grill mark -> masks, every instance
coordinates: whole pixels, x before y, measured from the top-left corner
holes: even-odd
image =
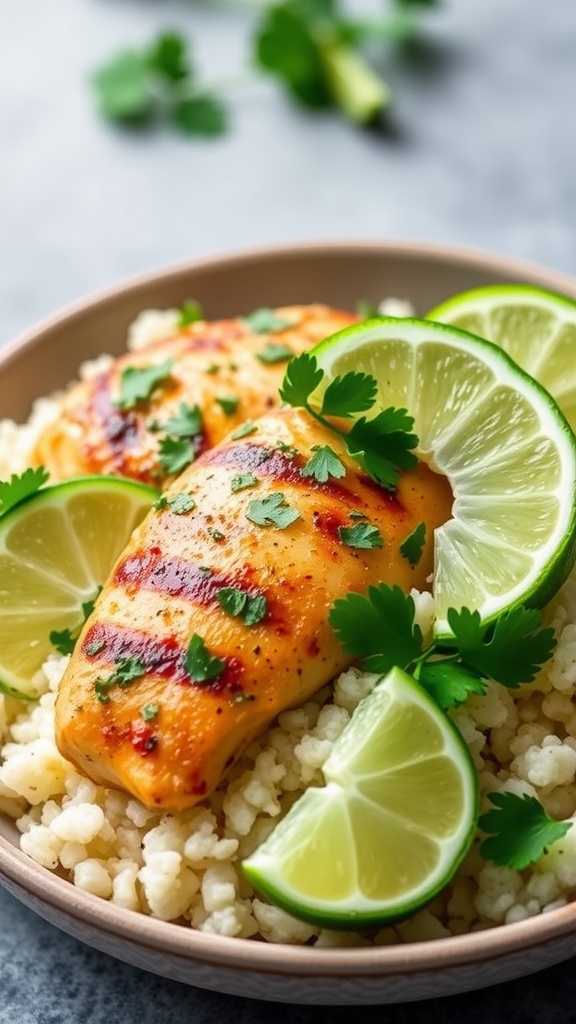
[[[110,623],[95,623],[85,636],[82,647],[83,655],[92,663],[112,668],[119,659],[132,658],[140,660],[148,673],[159,677],[170,683],[202,689],[213,694],[235,694],[241,690],[240,679],[244,671],[243,663],[235,657],[218,655],[225,664],[223,671],[217,678],[206,683],[197,683],[192,680],[185,666],[186,653],[174,635],[162,639]],[[89,653],[92,644],[98,649],[96,654]],[[130,685],[138,686],[138,678]],[[111,695],[117,692],[112,688]]]
[[[95,380],[90,403],[92,413],[96,421],[100,424],[103,437],[108,446],[112,458],[116,466],[122,466],[127,451],[136,446],[140,439],[140,427],[137,416],[131,411],[122,412],[113,403],[111,397],[111,370]],[[87,445],[90,450],[95,446]]]
[[[228,575],[203,571],[202,567],[187,560],[172,556],[164,557],[159,547],[153,547],[130,554],[116,566],[113,583],[122,587],[129,593],[145,590],[183,599],[200,606],[206,606],[217,601],[217,591],[224,587],[237,587],[250,596],[255,596],[264,592],[253,583],[254,569],[250,566],[246,566],[243,571]]]
[[[198,465],[215,465],[241,471],[258,471],[258,475],[271,480],[290,483],[303,489],[313,489],[347,504],[351,509],[366,504],[359,496],[337,481],[331,478],[323,484],[312,477],[302,477],[300,470],[306,461],[302,455],[291,456],[277,449],[269,448],[262,444],[246,442],[248,443],[228,444],[203,453]],[[384,506],[398,516],[405,511],[405,507],[396,493],[390,492],[366,475],[358,473],[355,478],[365,487],[378,493]]]

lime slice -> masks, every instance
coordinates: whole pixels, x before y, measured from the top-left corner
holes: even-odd
[[[478,801],[476,772],[467,746],[453,724],[422,688],[403,671],[395,667],[358,706],[349,724],[336,742],[323,768],[327,787],[308,789],[258,849],[243,862],[244,871],[256,889],[296,917],[333,929],[366,929],[406,917],[431,900],[447,884],[467,852],[475,831]]]
[[[497,346],[455,328],[422,320],[379,318],[340,331],[312,350],[326,375],[321,387],[334,377],[351,370],[368,372],[378,380],[381,405],[406,408],[414,418],[420,457],[434,469],[448,477],[454,494],[453,517],[435,532],[434,593],[438,617],[436,628],[438,637],[451,634],[446,617],[449,607],[476,609],[486,622],[519,603],[542,604],[558,589],[572,567],[576,554],[576,444],[573,432],[550,395]]]
[[[555,399],[574,430],[576,429],[576,302],[558,294],[530,286],[512,284],[479,288],[456,295],[428,313],[427,319],[448,323],[472,332],[500,346],[524,369],[544,386]]]
[[[119,478],[101,476],[81,478],[41,489],[0,517],[0,690],[34,697],[39,695],[32,678],[54,648],[49,633],[68,629],[76,632],[85,619],[83,606],[94,600],[135,527],[144,517],[159,492],[148,486]]]

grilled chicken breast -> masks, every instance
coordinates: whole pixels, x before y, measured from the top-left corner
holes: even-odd
[[[108,371],[74,385],[63,397],[57,419],[42,433],[32,457],[34,462],[45,466],[54,481],[97,472],[126,476],[161,485],[174,478],[186,462],[186,444],[191,445],[195,455],[219,442],[235,426],[248,419],[255,419],[279,404],[278,393],[288,359],[354,321],[354,315],[321,305],[282,307],[261,318],[262,331],[250,326],[255,320],[238,318],[213,322],[197,321],[116,360]],[[140,373],[156,367],[159,371],[156,383]],[[201,421],[198,429],[189,413],[197,408]],[[133,399],[139,393],[145,397]]]
[[[333,600],[381,581],[425,589],[433,566],[433,530],[450,517],[452,497],[446,481],[422,464],[403,474],[394,495],[373,483],[348,456],[342,443],[302,410],[288,408],[269,413],[249,433],[208,450],[177,479],[139,527],[117,563],[79,639],[59,690],[56,709],[57,739],[61,752],[95,782],[126,789],[148,806],[176,810],[188,808],[211,792],[236,758],[281,710],[301,703],[350,664],[351,658],[338,643],[327,620]],[[346,477],[322,483],[300,472],[315,445],[329,443],[346,467]],[[365,549],[345,543],[342,528],[366,521],[379,529],[383,546]],[[416,566],[401,555],[399,545],[421,520],[427,525],[424,553]]]

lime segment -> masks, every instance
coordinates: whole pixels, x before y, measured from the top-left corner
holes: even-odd
[[[456,295],[434,309],[427,315],[428,319],[450,324],[472,332],[500,346],[524,369],[544,386],[555,399],[574,430],[576,425],[576,302],[558,294],[530,286],[509,284],[479,288]]]
[[[242,865],[255,888],[296,917],[334,929],[363,929],[378,926],[409,915],[431,900],[450,880],[467,851],[474,835],[477,812],[477,779],[467,746],[449,719],[411,677],[395,667],[359,705],[323,767],[327,787],[308,789],[264,842]]]
[[[84,620],[83,606],[94,599],[134,529],[147,513],[158,493],[151,487],[121,478],[86,477],[41,489],[0,518],[0,687],[33,697],[37,695],[33,677],[54,648],[49,638],[52,631],[76,630]]]
[[[419,443],[418,454],[435,470],[447,476],[454,494],[453,517],[435,533],[434,593],[437,610],[437,636],[450,635],[446,615],[449,607],[476,609],[487,622],[518,603],[543,604],[566,578],[576,556],[576,445],[573,432],[549,394],[509,358],[502,349],[471,334],[446,325],[419,320],[380,318],[346,329],[323,342],[312,351],[326,375],[322,387],[336,376],[354,370],[372,374],[378,381],[381,406],[403,407],[414,417]]]

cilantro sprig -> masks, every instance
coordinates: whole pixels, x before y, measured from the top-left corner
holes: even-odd
[[[280,391],[280,397],[288,405],[304,408],[309,414],[343,441],[348,452],[362,467],[366,473],[384,487],[391,490],[396,487],[401,469],[410,469],[418,462],[413,451],[419,441],[412,430],[414,420],[404,409],[386,408],[370,419],[363,416],[355,418],[349,430],[342,429],[330,418],[351,419],[373,408],[377,394],[377,381],[366,373],[352,371],[333,379],[326,388],[319,403],[313,396],[324,379],[324,371],[318,366],[316,358],[309,353],[304,353],[290,360]]]
[[[12,474],[9,480],[0,481],[0,516],[26,499],[35,493],[48,481],[49,475],[43,466],[34,469],[28,468],[21,474]]]
[[[94,597],[81,605],[82,615],[82,623],[73,631],[69,628],[65,628],[61,630],[50,630],[49,637],[50,642],[57,652],[62,655],[68,655],[73,652],[77,641],[84,624],[92,613],[94,609],[96,601],[103,587],[99,586]]]
[[[433,641],[425,647],[422,631],[415,619],[415,605],[411,596],[404,593],[400,587],[381,584],[369,588],[366,595],[351,593],[333,603],[329,613],[329,621],[344,649],[361,660],[362,667],[367,671],[385,674],[396,665],[414,676],[444,710],[448,710],[463,702],[470,693],[484,693],[489,678],[513,689],[525,682],[532,681],[542,664],[550,658],[556,643],[553,629],[540,626],[541,612],[520,606],[503,613],[491,624],[483,624],[477,611],[449,609],[447,618],[454,637],[450,640]]]
[[[521,796],[508,792],[496,792],[489,795],[492,808],[480,816],[478,824],[480,829],[489,836],[480,843],[480,852],[485,859],[490,860],[499,865],[504,865],[517,870],[521,870],[540,858],[552,844],[562,838],[572,826],[572,821],[557,821],[549,816],[537,798],[525,794]]]
[[[121,657],[116,660],[114,669],[109,676],[97,678],[94,684],[94,691],[99,702],[104,704],[109,703],[110,699],[109,691],[115,686],[125,688],[146,674],[146,666],[139,657]]]

